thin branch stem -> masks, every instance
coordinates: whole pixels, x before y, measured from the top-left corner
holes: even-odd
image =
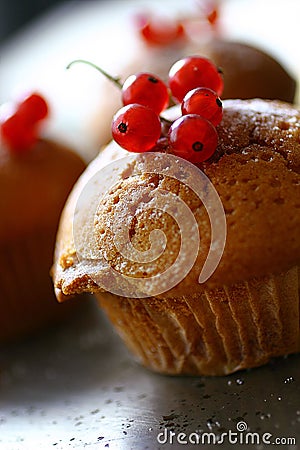
[[[67,65],[66,69],[69,69],[73,64],[78,63],[83,63],[89,65],[97,70],[108,79],[112,82],[120,89],[122,89],[122,84],[119,77],[114,77],[112,76],[104,70],[95,64],[86,60],[80,59],[76,59],[78,60],[74,60]]]

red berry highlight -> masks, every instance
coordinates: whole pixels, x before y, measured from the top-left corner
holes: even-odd
[[[47,117],[48,113],[48,107],[47,103],[43,97],[37,93],[33,93],[26,98],[18,107],[18,114],[22,115],[24,119],[29,123],[33,124],[38,121],[42,120]]]
[[[125,106],[118,111],[114,117],[112,123],[112,135],[115,141],[123,148],[131,152],[145,152],[151,149],[155,145],[161,134],[161,124],[158,115],[151,109],[145,106],[138,104],[130,104]]]
[[[215,127],[206,119],[196,114],[188,114],[177,119],[171,126],[168,135],[169,143],[171,152],[175,155],[183,158],[193,163],[200,163],[207,160],[212,156],[216,149],[218,141],[218,136]]]
[[[139,30],[142,37],[146,42],[147,44],[159,46],[166,46],[181,40],[185,38],[185,33],[183,25],[179,22],[173,22],[165,20],[157,20],[159,19],[150,21],[148,20],[143,20]]]
[[[182,59],[176,62],[171,68],[169,72],[169,86],[174,98],[181,102],[186,94],[191,90],[200,87],[207,87],[215,91],[220,96],[223,90],[223,79],[219,70],[211,61],[203,57],[194,56]]]
[[[198,114],[210,121],[215,127],[220,123],[222,119],[223,111],[222,102],[218,95],[212,90],[208,88],[197,88],[188,92],[184,98],[181,106],[181,110],[183,115],[190,114]]]
[[[15,154],[25,153],[29,149],[31,148],[38,138],[38,126],[40,122],[48,116],[48,107],[47,103],[43,97],[36,93],[33,93],[18,105],[14,114],[9,117],[0,124],[0,131],[2,139],[10,151]]]
[[[209,23],[213,26],[216,25],[217,22],[219,18],[219,12],[217,8],[214,8],[211,12],[207,14],[207,19]]]
[[[25,122],[20,114],[14,114],[11,116],[1,124],[1,137],[9,149],[12,154],[21,154],[26,152],[35,142],[37,138],[35,130]]]
[[[140,73],[129,76],[124,83],[122,89],[122,101],[124,105],[135,103],[146,106],[153,110],[158,115],[165,109],[166,109],[169,103],[169,95],[168,88],[162,80],[156,76],[150,73]]]

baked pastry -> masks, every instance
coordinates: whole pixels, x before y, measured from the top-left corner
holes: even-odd
[[[188,183],[168,175],[172,165],[165,165],[164,173],[154,174],[143,165],[143,154],[135,154],[119,173],[118,181],[100,195],[100,184],[95,177],[99,172],[102,182],[121,165],[121,157],[129,154],[114,142],[107,146],[89,166],[74,188],[63,212],[57,239],[53,276],[57,297],[62,301],[75,294],[86,292],[95,293],[101,305],[125,342],[141,363],[158,372],[173,374],[223,375],[242,369],[255,367],[268,362],[270,358],[296,352],[300,349],[299,320],[300,206],[300,111],[283,102],[254,99],[252,100],[225,100],[223,119],[218,128],[219,143],[213,159],[200,166],[218,193],[224,208],[227,227],[226,243],[220,262],[210,277],[202,283],[198,283],[198,277],[208,256],[213,236],[207,207]],[[179,197],[195,217],[202,241],[190,271],[183,275],[175,267],[175,261],[180,251],[182,237],[181,230],[171,214],[164,214],[150,202],[151,195],[159,194],[159,190]],[[139,251],[148,253],[151,232],[157,229],[163,230],[167,244],[160,257],[149,262],[124,256],[124,242],[116,240],[116,232],[128,227],[131,244]],[[177,270],[179,281],[166,290],[159,276],[170,267]],[[193,253],[195,233],[190,233],[183,260]],[[88,185],[94,187],[93,201],[85,203],[82,194]],[[107,163],[117,160],[113,171],[106,172]],[[86,226],[89,209],[93,209],[93,220]],[[213,246],[214,251],[223,247],[217,237]],[[73,218],[76,210],[77,232]],[[141,290],[139,280],[146,280]],[[133,296],[123,295],[131,291]]]
[[[79,302],[72,302],[68,305],[59,305],[55,297],[49,272],[52,264],[55,239],[60,215],[67,197],[74,183],[85,168],[85,164],[79,156],[69,148],[50,140],[39,138],[30,124],[32,117],[36,112],[44,117],[47,113],[46,104],[38,94],[32,94],[27,101],[21,104],[18,111],[1,124],[0,153],[0,188],[1,192],[0,207],[0,272],[1,294],[0,343],[11,341],[34,332],[69,316]]]

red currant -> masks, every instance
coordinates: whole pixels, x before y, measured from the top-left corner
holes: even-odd
[[[168,136],[171,152],[177,156],[179,156],[194,163],[200,163],[207,160],[212,156],[216,149],[218,141],[218,136],[215,127],[206,119],[196,114],[190,114],[183,116],[174,121],[170,128]]]
[[[169,72],[169,85],[174,98],[181,102],[186,94],[191,90],[198,87],[207,87],[212,89],[219,95],[221,95],[223,88],[223,79],[217,67],[209,60],[203,57],[194,56],[182,59],[176,62],[171,68]]]
[[[47,117],[48,113],[48,107],[47,103],[43,97],[36,93],[33,93],[26,98],[18,107],[18,113],[23,116],[25,120],[29,123],[34,124],[34,123]]]
[[[154,21],[144,20],[140,28],[140,33],[142,37],[148,44],[155,45],[165,46],[181,40],[185,37],[185,33],[183,25],[179,22],[174,22],[159,20]]]
[[[155,111],[159,115],[168,106],[169,100],[169,95],[168,88],[162,80],[154,75],[149,73],[140,73],[129,76],[122,86],[122,97],[123,105],[126,105],[136,103],[146,106]]]
[[[198,114],[210,121],[215,127],[221,122],[223,113],[222,103],[220,99],[216,93],[212,90],[208,88],[197,88],[188,92],[184,98],[181,106],[181,110],[183,115],[190,114]]]
[[[114,139],[120,146],[129,151],[134,152],[145,152],[151,149],[155,144],[159,138],[161,133],[161,124],[158,115],[151,109],[145,106],[138,104],[130,104],[120,109],[113,118],[112,127],[112,135]]]
[[[1,137],[12,153],[19,153],[29,149],[36,142],[38,134],[38,123],[48,115],[48,106],[43,97],[36,93],[33,93],[18,105],[17,104],[16,112],[9,117],[0,124]]]
[[[33,145],[37,137],[34,129],[25,122],[20,114],[16,113],[11,116],[7,119],[1,124],[1,136],[3,140],[12,153],[19,154],[24,152]]]
[[[209,23],[213,26],[215,26],[217,22],[219,17],[219,13],[217,8],[213,8],[211,12],[207,14],[207,19]]]
[[[200,11],[201,9],[201,14],[208,22],[212,27],[216,26],[219,19],[220,14],[218,2],[217,0],[201,0],[199,3]]]

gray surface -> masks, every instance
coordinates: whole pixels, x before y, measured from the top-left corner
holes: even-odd
[[[300,391],[299,386],[300,374],[299,355],[276,360],[267,366],[257,369],[219,378],[170,377],[154,374],[136,364],[97,307],[89,302],[81,313],[73,318],[64,326],[17,345],[12,345],[1,350],[0,363],[0,450],[47,449],[146,449],[213,448],[213,445],[171,444],[159,445],[156,436],[165,429],[174,431],[177,437],[179,432],[189,433],[204,431],[218,434],[229,430],[236,431],[236,423],[242,420],[248,424],[248,432],[257,432],[261,437],[265,432],[277,437],[295,437],[300,443]],[[222,448],[268,448],[262,445],[232,445],[227,442],[218,446]]]

